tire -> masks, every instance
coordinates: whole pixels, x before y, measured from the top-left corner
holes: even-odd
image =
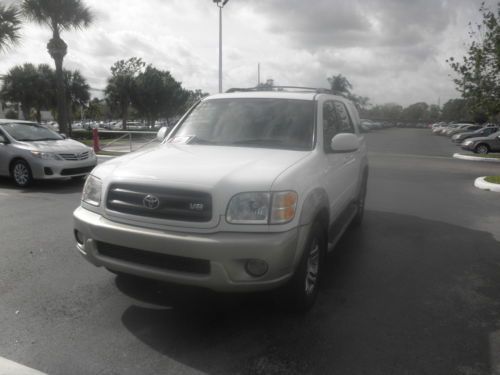
[[[478,154],[488,154],[489,150],[489,146],[486,144],[480,144],[475,147],[474,152]]]
[[[352,222],[353,227],[357,227],[361,225],[364,217],[365,206],[367,190],[367,176],[365,175],[359,192],[356,201],[357,210],[356,215]]]
[[[326,238],[324,228],[319,222],[315,222],[312,227],[304,249],[301,261],[295,273],[286,288],[285,294],[287,306],[293,311],[300,312],[305,312],[313,306],[318,294],[324,263],[324,259],[326,252]]]
[[[33,178],[30,166],[26,161],[20,159],[15,161],[12,165],[11,170],[11,175],[16,185],[23,188],[30,186],[33,182]]]

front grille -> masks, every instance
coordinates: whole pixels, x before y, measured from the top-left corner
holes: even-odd
[[[86,152],[78,153],[63,153],[58,155],[65,160],[72,161],[79,161],[88,159],[90,155],[90,152],[88,151],[84,151]]]
[[[210,274],[210,262],[206,260],[169,255],[147,251],[124,247],[102,242],[97,242],[97,249],[100,254],[104,256],[128,262],[167,270],[205,275]]]
[[[89,173],[93,170],[94,166],[90,166],[88,167],[74,168],[64,169],[61,171],[61,175],[65,176],[82,174]]]
[[[107,208],[116,212],[140,216],[171,220],[194,222],[207,222],[211,220],[212,216],[212,202],[211,195],[207,193],[170,188],[143,186],[127,184],[114,184],[110,186],[107,197]]]

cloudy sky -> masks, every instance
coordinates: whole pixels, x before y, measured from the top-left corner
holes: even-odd
[[[224,88],[256,86],[257,78],[257,63],[261,63],[261,79],[273,78],[277,84],[327,87],[326,77],[338,73],[345,75],[353,85],[356,94],[369,97],[374,104],[395,102],[406,105],[419,101],[433,103],[442,102],[458,96],[450,77],[451,71],[445,61],[449,56],[462,56],[468,39],[468,21],[480,21],[478,10],[481,0],[230,0],[223,11],[224,33],[223,59],[224,63]],[[95,23],[88,30],[66,32],[63,36],[69,46],[69,53],[65,60],[65,68],[81,70],[93,88],[101,89],[105,87],[111,64],[117,60],[137,56],[161,69],[170,70],[176,79],[189,89],[200,88],[211,93],[218,91],[218,9],[211,0],[85,0],[95,13]],[[0,74],[7,72],[13,65],[28,62],[53,64],[45,48],[50,36],[48,29],[32,24],[23,26],[22,44],[9,52],[0,55]],[[13,3],[20,0],[0,0],[0,3]]]

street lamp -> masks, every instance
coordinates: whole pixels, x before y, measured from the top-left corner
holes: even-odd
[[[213,0],[213,1],[219,8],[219,93],[222,93],[222,8],[226,5],[229,0]]]

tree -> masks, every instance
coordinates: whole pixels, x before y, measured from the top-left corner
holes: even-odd
[[[75,116],[75,113],[83,108],[90,99],[90,93],[89,91],[90,87],[87,83],[85,78],[81,74],[78,70],[72,71],[65,70],[64,75],[65,91],[67,104],[67,108],[72,109],[69,113],[69,118],[70,124]],[[71,126],[67,129],[70,131]]]
[[[347,97],[351,96],[351,90],[353,87],[347,78],[341,74],[340,74],[329,77],[328,76],[327,80],[330,84],[331,90],[335,95],[339,95]]]
[[[128,118],[129,109],[131,102],[132,93],[134,86],[134,80],[146,64],[139,58],[133,57],[127,60],[118,60],[111,68],[112,77],[108,79],[108,84],[105,91],[106,99],[108,103],[113,110],[118,109],[118,110],[122,119],[122,128],[126,130],[126,125]]]
[[[404,109],[402,113],[402,117],[407,121],[412,122],[418,122],[427,121],[429,118],[429,105],[424,102],[419,102],[411,105]]]
[[[369,97],[358,96],[351,92],[353,87],[349,80],[341,74],[337,74],[327,78],[328,83],[329,82],[332,93],[336,95],[343,96],[353,102],[359,110],[366,110],[369,104]]]
[[[38,92],[34,90],[34,86],[38,80],[37,68],[33,64],[25,63],[25,64],[16,66],[10,69],[3,79],[3,85],[0,94],[3,102],[20,103],[21,105],[21,110],[25,119],[30,119],[30,112],[39,98],[37,98]]]
[[[55,87],[56,87],[54,70],[50,66],[46,64],[40,64],[37,68],[37,75],[34,81],[32,90],[36,93],[35,100],[33,104],[35,111],[35,117],[37,122],[41,122],[41,111],[44,109],[49,109],[53,108],[56,100],[55,91]]]
[[[455,121],[462,122],[460,121],[468,122],[473,120],[473,115],[472,115],[465,99],[451,99],[444,103],[441,113],[441,120],[448,122]]]
[[[458,90],[466,101],[474,116],[478,119],[485,115],[491,118],[500,113],[500,2],[496,13],[482,4],[480,11],[483,17],[482,22],[470,31],[469,35],[472,40],[466,53],[461,62],[452,57],[447,61],[458,77],[454,79]]]
[[[155,68],[151,65],[148,65],[145,70],[138,75],[134,81],[134,85],[132,99],[132,105],[136,108],[140,115],[147,119],[148,126],[153,126],[155,121],[162,116],[167,117],[171,117],[177,114],[182,109],[189,97],[188,91],[184,90],[179,82],[176,81],[168,71],[162,71]]]
[[[17,8],[13,6],[0,5],[0,51],[8,48],[14,45],[18,42],[19,38],[19,34],[20,26],[21,22],[19,16],[19,12]]]
[[[42,25],[48,26],[52,32],[52,37],[47,45],[48,51],[55,63],[56,70],[55,74],[56,82],[58,123],[62,132],[68,132],[69,128],[67,120],[67,101],[65,92],[64,81],[63,62],[64,58],[67,53],[67,45],[61,37],[61,32],[71,29],[80,29],[88,27],[93,22],[93,15],[89,8],[85,6],[82,0],[23,0],[22,7],[23,12],[27,18]]]
[[[182,113],[186,111],[197,102],[210,94],[199,89],[193,90],[195,91],[189,90],[187,92],[187,99],[185,104],[182,110]]]

